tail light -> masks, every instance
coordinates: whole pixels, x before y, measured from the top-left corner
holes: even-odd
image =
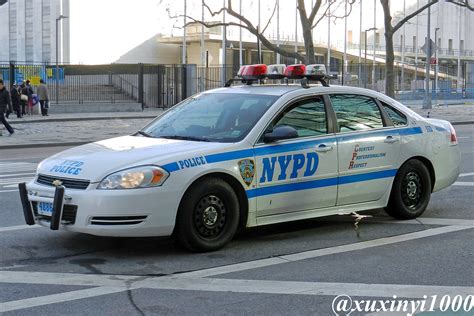
[[[450,140],[452,145],[456,145],[458,144],[456,132],[453,126],[450,123]]]

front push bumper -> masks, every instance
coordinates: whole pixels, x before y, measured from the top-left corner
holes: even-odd
[[[26,225],[39,225],[50,229],[89,234],[98,236],[117,237],[136,237],[169,236],[173,231],[176,219],[176,214],[180,201],[181,187],[173,186],[141,189],[125,191],[117,190],[97,190],[92,188],[84,190],[75,190],[62,186],[54,187],[41,185],[33,182],[19,184],[19,191]],[[41,202],[50,204],[48,214],[43,214]]]
[[[65,187],[63,186],[57,186],[54,195],[53,199],[45,197],[37,198],[42,202],[48,202],[53,204],[52,213],[50,223],[50,230],[58,230],[60,225],[64,207]],[[26,224],[29,225],[35,225],[35,215],[33,211],[32,204],[28,197],[28,191],[26,187],[26,183],[19,183],[19,192]]]

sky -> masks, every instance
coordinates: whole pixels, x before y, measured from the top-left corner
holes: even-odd
[[[120,56],[158,33],[181,35],[183,30],[172,26],[182,26],[182,19],[169,19],[166,11],[169,7],[171,15],[183,14],[184,0],[70,0],[71,50],[71,59],[72,63],[95,64],[110,63],[116,61]],[[295,32],[295,0],[280,0],[280,31],[281,37],[293,37]],[[243,6],[243,14],[256,24],[258,19],[257,0],[242,0]],[[373,0],[362,0],[364,13],[363,22],[363,29],[373,27]],[[331,24],[332,42],[344,40],[344,20],[337,20]],[[270,19],[275,0],[261,0],[261,21],[262,25]],[[348,21],[349,28],[354,30],[355,41],[359,27],[359,6],[360,0],[357,0],[353,12]],[[197,19],[201,19],[201,0],[187,0],[187,13]],[[327,20],[323,20],[314,35],[316,41],[327,42]],[[383,17],[379,1],[377,0],[377,27],[382,27]],[[267,30],[267,34],[276,34],[276,16],[274,16]],[[223,0],[205,0],[215,10],[222,6]],[[403,0],[392,1],[393,11],[402,10],[403,6]],[[233,0],[234,10],[238,10],[239,0]],[[220,16],[211,18],[207,13],[205,19],[219,20]],[[416,0],[406,0],[407,6],[416,2]],[[239,32],[237,28],[232,28],[235,35]],[[306,0],[308,7],[312,0]],[[301,28],[299,24],[299,32],[301,36]]]

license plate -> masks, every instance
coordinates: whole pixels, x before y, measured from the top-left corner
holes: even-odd
[[[43,202],[39,202],[38,205],[38,209],[37,207],[38,213],[39,215],[50,216],[52,216],[53,207],[53,203]]]

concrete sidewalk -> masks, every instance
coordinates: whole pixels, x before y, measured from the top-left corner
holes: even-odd
[[[151,108],[147,108],[142,112],[111,112],[89,113],[76,113],[54,114],[44,117],[38,114],[31,115],[27,115],[20,119],[19,119],[13,114],[10,115],[9,123],[12,124],[38,123],[55,122],[70,121],[68,122],[77,121],[106,120],[123,119],[147,119],[154,118],[159,115],[165,111],[163,109]]]
[[[9,117],[16,133],[10,137],[4,127],[0,126],[3,136],[0,136],[0,149],[34,147],[59,146],[71,146],[134,133],[164,111],[160,109],[147,109],[143,112],[86,113],[76,114],[59,114],[43,117],[39,115],[27,116],[23,119]],[[455,124],[474,124],[474,104],[436,106],[430,110],[422,110],[422,103],[415,103],[408,106],[424,117],[437,118],[447,120]]]

